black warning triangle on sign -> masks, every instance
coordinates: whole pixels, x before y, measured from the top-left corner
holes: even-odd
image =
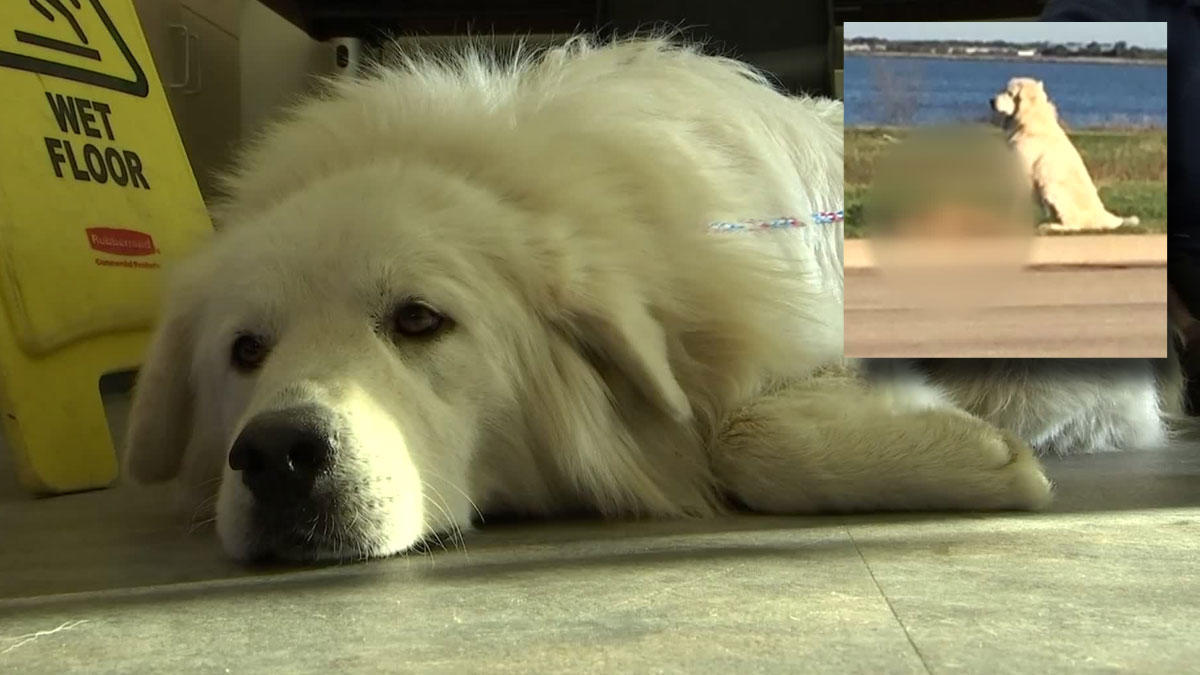
[[[17,42],[31,46],[30,54],[0,50],[0,67],[8,67],[76,81],[141,97],[147,96],[149,89],[148,79],[99,0],[86,0],[132,71],[133,79],[125,79],[107,73],[53,60],[55,52],[97,61],[102,61],[101,53],[89,44],[90,40],[76,17],[75,11],[87,11],[79,0],[28,0],[31,8],[29,25],[12,30]],[[77,41],[72,42],[44,35],[39,29],[46,22],[66,22]]]

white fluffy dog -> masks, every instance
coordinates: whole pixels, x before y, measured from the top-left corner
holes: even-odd
[[[1001,115],[1010,144],[1021,159],[1038,197],[1054,221],[1040,225],[1043,230],[1066,231],[1115,229],[1123,225],[1136,225],[1141,221],[1135,216],[1122,217],[1109,212],[1103,204],[1082,158],[1060,125],[1056,108],[1048,97],[1043,82],[1030,78],[1011,78],[1005,89],[990,100],[993,110]]]
[[[652,39],[596,47],[576,39],[563,48],[501,66],[475,53],[443,61],[416,59],[359,81],[340,83],[266,134],[244,158],[219,217],[224,227],[208,249],[180,270],[137,387],[126,456],[127,471],[142,482],[179,477],[190,502],[203,503],[219,484],[215,518],[222,545],[235,557],[338,558],[388,555],[469,526],[476,510],[542,514],[585,509],[605,515],[708,515],[736,505],[778,513],[883,509],[1026,509],[1046,504],[1051,488],[1025,441],[959,408],[922,375],[898,374],[871,385],[842,361],[841,229],[829,224],[755,233],[711,232],[709,222],[810,214],[840,207],[842,196],[842,105],[836,101],[784,97],[744,65]]]

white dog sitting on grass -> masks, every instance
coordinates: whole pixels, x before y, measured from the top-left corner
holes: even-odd
[[[1040,226],[1043,231],[1111,230],[1126,225],[1138,225],[1139,219],[1135,216],[1122,217],[1109,212],[1104,205],[1080,155],[1060,125],[1056,108],[1047,96],[1043,81],[1018,76],[1010,80],[1006,88],[991,100],[992,109],[1001,115],[1010,145],[1018,153],[1026,168],[1036,194],[1052,220]]]

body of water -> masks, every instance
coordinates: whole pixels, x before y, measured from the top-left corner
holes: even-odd
[[[986,121],[991,115],[989,99],[1005,87],[1009,78],[1023,76],[1042,80],[1063,121],[1070,126],[1165,126],[1167,118],[1167,70],[1166,65],[1087,63],[1016,60],[964,60],[909,57],[887,57],[845,54],[845,120],[847,125],[914,125]]]

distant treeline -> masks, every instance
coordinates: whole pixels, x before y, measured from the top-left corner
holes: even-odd
[[[1167,60],[1166,49],[1152,49],[1129,45],[1124,41],[1109,43],[1090,42],[1086,43],[1012,42],[1000,40],[986,41],[952,40],[891,40],[883,38],[861,37],[844,40],[847,51],[868,51],[978,56],[1002,56],[1006,55],[1027,57],[1038,56],[1065,58],[1073,57],[1134,59],[1143,60]]]

